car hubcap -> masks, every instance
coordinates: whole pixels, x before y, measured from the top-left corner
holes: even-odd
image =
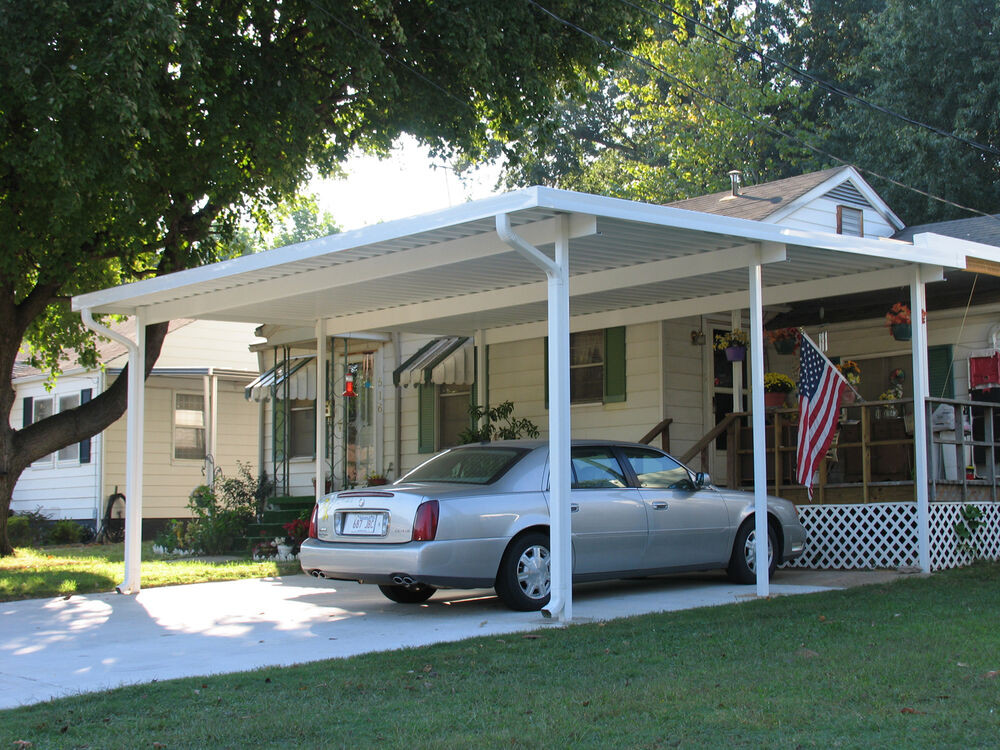
[[[551,582],[550,573],[550,560],[548,548],[537,545],[526,548],[518,560],[517,569],[517,582],[522,592],[531,599],[540,599],[549,595]]]
[[[756,573],[756,541],[755,532],[753,529],[747,537],[745,544],[745,557],[748,567],[751,572]],[[768,564],[768,570],[773,558],[773,552],[770,533],[767,538]]]

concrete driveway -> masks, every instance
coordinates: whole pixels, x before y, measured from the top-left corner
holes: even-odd
[[[154,588],[129,597],[111,593],[0,603],[0,709],[124,685],[189,676],[235,672],[266,666],[279,666],[377,651],[555,626],[537,613],[515,613],[502,606],[490,590],[470,591],[444,590],[423,605],[399,605],[386,600],[374,586],[316,580],[304,575]],[[585,585],[574,587],[574,622],[596,621],[647,613],[735,603],[754,598],[754,587],[732,585],[720,574],[696,574],[647,580]],[[778,571],[770,587],[773,595],[799,594],[842,587],[844,580],[818,582],[805,571]]]

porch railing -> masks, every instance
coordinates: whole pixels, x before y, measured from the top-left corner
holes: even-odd
[[[811,502],[874,502],[914,499],[913,399],[893,401],[860,402],[843,406],[837,434],[826,459],[821,463]],[[931,500],[979,500],[998,501],[997,478],[1000,453],[1000,403],[952,399],[931,398],[927,400],[928,468]],[[806,502],[804,489],[795,480],[797,424],[797,408],[768,409],[766,442],[769,491],[779,495],[790,496],[798,502]],[[725,428],[727,451],[727,485],[735,488],[753,485],[753,454],[749,412],[731,414],[684,456],[687,461],[702,452]]]

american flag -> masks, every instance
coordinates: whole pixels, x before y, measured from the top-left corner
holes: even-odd
[[[813,477],[820,462],[828,450],[835,434],[842,391],[847,384],[842,375],[803,332],[800,345],[799,404],[800,409],[797,450],[797,481],[806,487],[811,499]]]

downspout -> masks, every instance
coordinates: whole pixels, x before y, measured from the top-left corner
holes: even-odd
[[[542,611],[543,617],[556,617],[563,622],[572,620],[572,553],[569,491],[570,455],[569,323],[569,287],[568,276],[569,220],[567,215],[560,215],[555,246],[555,262],[514,232],[508,214],[497,214],[496,231],[501,240],[527,260],[545,271],[548,281],[549,429],[551,588],[550,602]]]
[[[145,324],[141,311],[135,314],[136,342],[94,321],[89,307],[81,311],[82,322],[91,330],[124,345],[128,351],[128,392],[126,430],[126,502],[124,580],[117,588],[119,594],[136,594],[140,589],[142,494],[142,482],[144,403],[144,384]]]
[[[402,458],[401,454],[402,442],[402,411],[401,386],[394,384],[394,410],[395,414],[394,437],[395,477],[399,478],[402,474]],[[401,339],[399,332],[392,333],[393,355],[393,373],[401,367],[401,353],[400,349]]]

